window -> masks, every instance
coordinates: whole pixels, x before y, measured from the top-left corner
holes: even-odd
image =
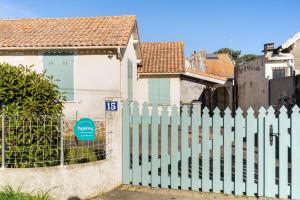
[[[133,70],[132,61],[128,59],[128,100],[132,100],[133,98],[133,86],[132,82],[133,76]]]
[[[273,79],[278,78],[285,77],[285,69],[283,68],[276,68],[274,69],[273,70]]]
[[[62,92],[64,96],[66,96],[67,101],[74,101],[74,66],[73,61],[74,63],[73,55],[67,54],[45,54],[43,57],[43,66],[45,71],[46,69],[46,73],[47,75],[51,75],[54,77],[54,81]]]
[[[149,103],[161,105],[164,104],[170,104],[170,79],[166,78],[150,78],[148,82],[148,91]]]

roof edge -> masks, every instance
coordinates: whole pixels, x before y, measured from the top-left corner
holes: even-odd
[[[283,49],[287,49],[288,48],[294,43],[298,40],[300,39],[300,32],[298,32],[294,35],[281,45],[282,50]]]
[[[101,49],[122,48],[127,46],[121,45],[119,46],[59,46],[41,47],[0,47],[0,50],[53,50],[51,49],[55,50],[60,49],[67,50],[84,49]]]

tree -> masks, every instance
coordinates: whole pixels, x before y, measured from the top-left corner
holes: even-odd
[[[258,56],[259,55],[250,54],[247,54],[243,55],[237,59],[237,64],[242,64],[248,62],[257,58]]]
[[[259,56],[254,54],[249,54],[241,55],[241,51],[239,50],[235,50],[228,48],[222,48],[218,50],[213,53],[226,53],[230,55],[232,59],[235,63],[237,65],[244,64],[242,63],[248,62],[257,58]]]
[[[62,113],[64,98],[58,88],[53,82],[53,77],[44,75],[46,73],[36,73],[31,67],[21,66],[16,67],[9,64],[0,64],[0,106],[2,114],[5,116],[5,131],[6,165],[9,167],[22,167],[43,166],[56,165],[59,161],[59,145],[60,141],[59,118]]]
[[[225,53],[229,54],[235,63],[237,63],[238,59],[241,54],[241,51],[239,50],[235,50],[228,48],[222,48],[213,53]]]

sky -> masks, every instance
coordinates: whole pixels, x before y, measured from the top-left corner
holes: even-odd
[[[190,55],[194,50],[198,51],[204,49],[208,52],[214,52],[220,48],[227,47],[237,50],[241,50],[242,54],[260,54],[265,42],[274,42],[277,47],[293,35],[300,31],[300,0],[194,0],[0,0],[0,18],[10,18],[14,19],[18,18],[77,17],[100,16],[125,15],[134,15],[137,17],[139,33],[141,41],[183,41],[185,44],[185,54]]]

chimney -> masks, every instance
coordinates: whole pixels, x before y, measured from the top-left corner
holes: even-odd
[[[199,68],[200,72],[206,72],[206,67],[205,62],[206,64],[206,51],[204,50],[200,50],[199,55]]]
[[[264,55],[272,53],[274,49],[274,43],[266,43],[265,45],[264,43],[264,48],[263,52],[266,54]]]

